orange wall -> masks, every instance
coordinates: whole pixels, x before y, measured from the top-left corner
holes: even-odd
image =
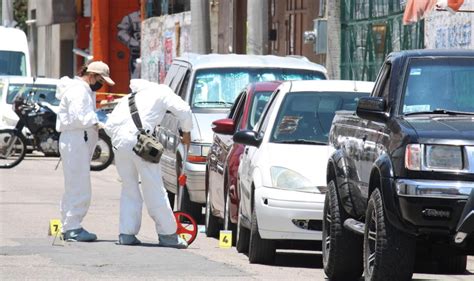
[[[103,87],[100,92],[129,93],[129,82],[130,76],[128,67],[129,63],[129,49],[117,39],[118,30],[117,25],[121,22],[123,17],[130,13],[140,9],[138,0],[122,1],[98,0],[92,0],[92,36],[93,40],[92,53],[94,60],[101,60],[109,65],[111,78],[117,83],[112,87]]]

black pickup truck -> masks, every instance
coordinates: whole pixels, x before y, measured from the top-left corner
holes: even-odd
[[[327,164],[327,190],[323,218],[323,263],[325,272],[330,280],[357,280],[363,273],[366,280],[410,280],[414,270],[415,260],[428,260],[445,273],[462,273],[466,271],[467,256],[474,253],[474,51],[464,50],[414,50],[392,53],[386,59],[377,77],[375,87],[370,97],[360,98],[356,112],[341,111],[335,115],[328,140],[334,151]]]

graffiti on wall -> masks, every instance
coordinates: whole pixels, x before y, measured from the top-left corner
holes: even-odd
[[[146,19],[143,23],[141,53],[142,54],[141,77],[150,81],[157,82],[163,82],[167,72],[174,58],[186,52],[191,52],[191,47],[190,25],[191,23],[190,12],[181,13]]]
[[[470,49],[474,48],[474,39],[473,35],[474,31],[474,13],[460,13],[452,14],[448,12],[441,12],[433,11],[426,20],[425,25],[425,42],[426,48],[459,48]],[[472,2],[465,2],[462,9],[470,10],[474,10],[474,1]]]

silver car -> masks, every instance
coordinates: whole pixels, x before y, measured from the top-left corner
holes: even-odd
[[[187,54],[174,60],[165,79],[165,84],[169,85],[182,99],[189,103],[193,113],[193,129],[191,133],[191,145],[186,159],[183,159],[183,146],[180,142],[179,121],[170,113],[166,114],[158,130],[158,135],[165,149],[161,162],[164,183],[169,195],[170,203],[175,205],[175,209],[185,211],[197,219],[201,219],[202,206],[206,203],[205,192],[205,179],[206,159],[213,137],[211,126],[212,121],[223,118],[227,115],[237,96],[244,87],[251,82],[281,80],[318,80],[327,79],[327,71],[323,66],[313,63],[302,57],[289,57],[227,54],[228,55],[214,54],[205,55]],[[183,188],[179,187],[178,179],[184,168],[187,179],[186,184]],[[173,204],[177,195],[177,204]]]

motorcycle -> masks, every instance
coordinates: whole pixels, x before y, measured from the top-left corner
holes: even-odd
[[[19,164],[24,158],[27,150],[28,140],[22,132],[24,127],[28,128],[33,137],[31,145],[37,150],[44,153],[45,156],[59,156],[59,137],[60,133],[56,131],[55,127],[57,114],[48,103],[43,101],[45,96],[40,93],[38,102],[34,100],[34,93],[30,93],[25,97],[22,95],[17,96],[13,103],[14,112],[20,117],[17,125],[13,128],[0,129],[0,168],[12,168]],[[108,167],[113,161],[114,156],[110,139],[102,128],[99,132],[99,138],[91,160],[91,171],[99,171]],[[106,115],[102,113],[98,113],[99,120],[105,123]]]

